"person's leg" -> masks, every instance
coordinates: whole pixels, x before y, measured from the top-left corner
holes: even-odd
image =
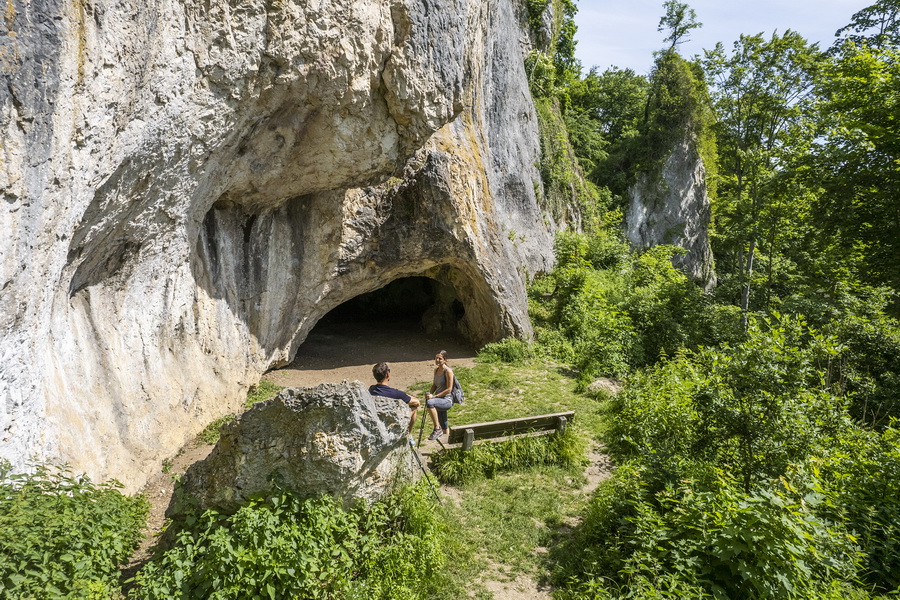
[[[437,409],[435,407],[436,402],[440,398],[432,398],[426,401],[426,407],[428,411],[434,426],[434,430],[439,430],[441,429],[438,417]]]
[[[432,435],[429,439],[434,439],[439,436],[448,433],[449,429],[446,411],[452,407],[452,399],[448,397],[437,397],[429,400],[426,404],[429,408],[432,415],[432,419],[435,424],[435,429]]]
[[[408,430],[408,434],[412,434],[417,415],[418,408],[414,408],[411,412]]]
[[[438,414],[437,409],[433,407],[429,407],[429,414],[434,425],[434,430],[440,429],[439,417]]]

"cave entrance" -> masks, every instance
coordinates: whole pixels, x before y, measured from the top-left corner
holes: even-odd
[[[371,367],[382,360],[391,364],[391,385],[404,389],[418,381],[430,381],[434,354],[441,349],[448,350],[451,366],[472,366],[475,353],[473,346],[460,335],[459,323],[465,314],[465,309],[452,286],[428,277],[414,276],[395,280],[380,289],[353,297],[333,309],[318,321],[299,348],[291,364],[269,374],[274,382],[286,386],[310,386],[347,379],[371,383]]]
[[[325,315],[316,326],[326,328],[331,326],[349,323],[359,324],[379,322],[412,330],[419,327],[421,333],[432,335],[436,334],[459,335],[459,323],[465,314],[465,309],[452,288],[433,279],[419,276],[398,279],[377,290],[359,295],[343,303]]]

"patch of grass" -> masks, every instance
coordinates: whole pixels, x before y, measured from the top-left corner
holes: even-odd
[[[466,545],[480,549],[480,559],[491,564],[512,579],[518,572],[543,577],[548,571],[546,554],[541,549],[553,545],[560,534],[582,509],[586,503],[585,495],[578,492],[585,482],[583,475],[557,467],[537,467],[523,472],[501,474],[492,479],[482,479],[463,486],[461,503],[452,510],[459,525],[455,527],[460,540]]]
[[[249,408],[258,402],[267,400],[273,398],[277,393],[281,391],[282,387],[274,383],[264,379],[262,379],[257,385],[251,386],[248,392],[245,407]]]
[[[466,394],[465,405],[455,405],[449,412],[450,427],[471,423],[484,422],[553,413],[573,410],[580,430],[594,433],[602,429],[601,414],[607,404],[575,392],[576,383],[569,373],[550,362],[539,359],[529,359],[517,364],[479,362],[473,368],[458,367],[454,370]]]
[[[435,474],[441,482],[453,485],[464,483],[487,477],[492,477],[501,472],[538,466],[557,466],[570,469],[584,466],[585,454],[585,443],[582,437],[574,432],[570,426],[562,435],[556,433],[539,436],[517,437],[501,442],[487,442],[479,444],[467,451],[457,448],[452,448],[432,455],[433,467]]]
[[[205,444],[216,444],[220,438],[222,426],[234,420],[235,416],[234,414],[227,414],[211,422],[199,435],[199,439]]]

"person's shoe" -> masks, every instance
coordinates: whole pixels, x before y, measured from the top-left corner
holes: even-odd
[[[409,445],[414,448],[416,446],[415,441],[412,435],[409,435],[408,437]]]
[[[433,431],[428,438],[428,440],[432,441],[438,439],[443,433],[441,429],[435,429]]]

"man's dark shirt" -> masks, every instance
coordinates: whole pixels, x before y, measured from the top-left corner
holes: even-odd
[[[373,395],[398,399],[407,404],[410,402],[411,397],[403,391],[393,388],[383,384],[375,384],[369,387],[369,393]]]

